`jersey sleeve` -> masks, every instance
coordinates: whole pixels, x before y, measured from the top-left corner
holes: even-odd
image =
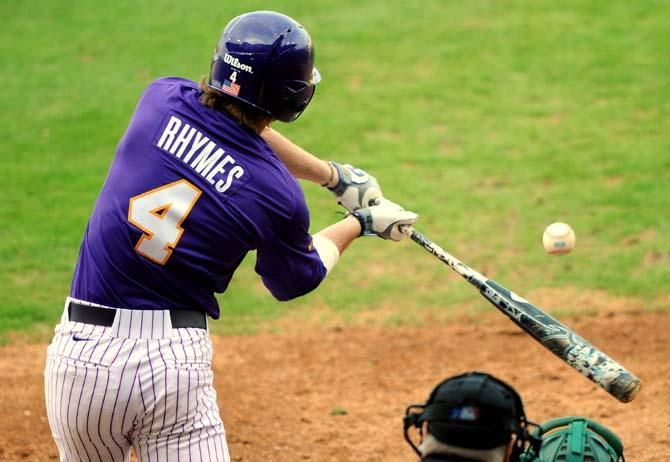
[[[306,294],[315,289],[326,276],[327,270],[312,243],[312,237],[309,233],[309,213],[303,198],[296,207],[291,220],[268,240],[260,244],[257,251],[256,271],[262,278],[264,284],[277,300],[286,301]]]

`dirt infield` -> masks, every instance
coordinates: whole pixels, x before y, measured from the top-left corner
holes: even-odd
[[[363,461],[396,462],[416,460],[408,446],[402,440],[401,422],[406,404],[424,400],[434,385],[443,378],[466,370],[477,369],[491,372],[515,386],[523,396],[530,419],[538,421],[567,414],[580,414],[595,418],[615,430],[625,442],[627,461],[636,462],[670,460],[670,375],[670,314],[617,314],[567,319],[567,323],[640,376],[644,387],[636,400],[624,406],[591,384],[523,334],[500,314],[493,313],[476,322],[460,319],[428,327],[373,328],[369,327],[308,329],[298,325],[284,333],[215,337],[215,385],[234,461]],[[0,348],[0,371],[2,375],[0,435],[0,461],[57,460],[56,449],[50,437],[42,396],[45,345],[15,345]]]

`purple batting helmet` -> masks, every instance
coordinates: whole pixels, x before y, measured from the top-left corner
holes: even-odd
[[[314,66],[314,50],[309,34],[297,21],[280,13],[268,11],[257,11],[241,15],[231,20],[224,29],[214,54],[210,73],[209,86],[222,92],[232,98],[283,122],[291,122],[298,118],[310,102],[320,78],[318,71]]]

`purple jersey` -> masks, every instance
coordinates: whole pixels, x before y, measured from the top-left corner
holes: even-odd
[[[326,275],[326,270],[312,244],[309,232],[309,215],[301,188],[263,139],[228,115],[199,104],[197,83],[179,78],[163,78],[152,83],[145,91],[122,139],[86,229],[72,283],[71,297],[111,307],[139,309],[164,309],[181,308],[207,311],[215,319],[219,317],[219,308],[213,293],[225,291],[234,272],[248,251],[257,249],[256,271],[272,294],[279,300],[287,300],[312,291]]]

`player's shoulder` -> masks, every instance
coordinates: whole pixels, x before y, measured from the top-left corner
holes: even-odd
[[[198,84],[191,80],[179,77],[161,77],[151,82],[145,89],[143,93],[143,97],[152,96],[158,96],[162,98],[168,98],[171,96],[179,96],[192,91],[198,91]]]
[[[188,94],[198,92],[198,85],[194,82],[187,79],[176,77],[163,77],[153,81],[144,88],[139,99],[137,110],[144,110],[161,111],[165,108],[174,105],[178,105],[189,99]]]
[[[149,84],[147,88],[156,87],[183,87],[197,89],[199,84],[191,80],[185,78],[173,76],[167,76],[165,77],[161,77],[155,80]]]
[[[293,199],[296,195],[301,196],[302,190],[297,180],[290,172],[286,166],[267,143],[261,136],[254,136],[257,147],[256,151],[266,164],[265,173],[269,177],[261,179],[268,190],[279,190],[287,192]]]
[[[271,170],[273,178],[271,182],[266,182],[268,188],[272,190],[274,197],[283,197],[286,205],[287,218],[289,222],[299,222],[301,223],[309,221],[309,215],[303,190],[296,178],[290,173],[286,167],[273,153],[271,160],[272,165]]]

